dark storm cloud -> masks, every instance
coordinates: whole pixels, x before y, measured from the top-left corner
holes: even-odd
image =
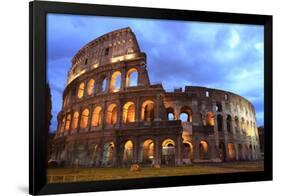
[[[53,112],[52,129],[56,128],[56,116],[58,111],[60,111],[62,102],[62,91],[65,87],[67,73],[71,64],[71,59],[80,48],[95,38],[111,31],[129,26],[135,32],[140,47],[147,55],[147,66],[149,73],[150,79],[152,83],[162,83],[165,89],[169,90],[187,85],[198,85],[230,91],[245,97],[253,103],[256,109],[258,126],[263,124],[263,26],[210,23],[156,20],[103,17],[82,16],[68,15],[48,15],[48,78],[52,87]]]

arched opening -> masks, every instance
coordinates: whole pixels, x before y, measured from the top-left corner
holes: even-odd
[[[226,151],[225,144],[222,142],[220,142],[219,145],[219,156],[222,162],[224,162],[226,159]]]
[[[239,120],[237,116],[235,116],[235,132],[238,133],[239,133]]]
[[[181,108],[180,119],[182,122],[192,122],[192,112],[191,108],[187,106],[184,106]]]
[[[65,130],[68,131],[70,127],[71,118],[71,114],[68,114],[66,120]]]
[[[206,125],[209,126],[214,126],[215,122],[215,118],[214,120],[215,116],[213,112],[207,112],[206,117]]]
[[[127,164],[131,164],[133,159],[133,142],[130,140],[129,140],[125,143],[124,148],[123,159],[123,163]]]
[[[92,121],[92,125],[93,127],[97,127],[101,125],[101,120],[102,114],[101,116],[102,108],[99,106],[97,106],[93,111]]]
[[[217,127],[219,132],[222,132],[223,130],[223,119],[222,115],[218,114],[220,115],[217,115]]]
[[[113,73],[111,77],[110,90],[110,92],[116,92],[120,91],[121,85],[121,72],[119,71],[117,71]]]
[[[92,145],[92,166],[95,166],[96,162],[97,164],[98,158],[98,145],[96,144],[94,145]]]
[[[113,142],[107,142],[109,143],[105,143],[103,147],[103,151],[102,166],[106,167],[111,166],[113,165],[113,161],[114,147],[115,147]]]
[[[200,141],[199,146],[199,156],[201,160],[207,160],[208,158],[208,143],[205,141]]]
[[[244,160],[243,153],[242,145],[240,144],[238,144],[238,156],[239,160]]]
[[[231,132],[232,126],[232,120],[231,115],[227,115],[227,131],[230,132]]]
[[[60,131],[62,133],[64,131],[66,119],[65,116],[64,116],[60,124],[59,132]]]
[[[235,147],[233,143],[228,143],[228,149],[229,157],[231,161],[235,161],[236,158]]]
[[[142,150],[140,155],[141,157],[141,162],[144,164],[151,164],[153,159],[154,159],[154,144],[153,140],[149,139],[148,139],[144,141],[142,146]]]
[[[249,149],[247,144],[244,144],[244,158],[245,160],[249,160]]]
[[[171,139],[167,139],[162,142],[162,150],[161,163],[167,165],[174,165],[175,163],[175,142]]]
[[[85,85],[83,81],[82,83],[80,83],[77,94],[78,98],[82,98],[84,94]]]
[[[127,102],[123,107],[123,123],[128,123],[135,122],[135,104],[132,102]]]
[[[107,80],[106,76],[102,76],[100,86],[101,84],[100,89],[101,92],[106,92],[107,86]]]
[[[90,79],[87,85],[87,95],[92,95],[94,91],[94,85],[95,81],[92,79]]]
[[[143,121],[148,122],[152,122],[154,119],[154,102],[149,100],[145,101],[142,105],[142,109],[141,116]]]
[[[127,73],[126,78],[126,87],[128,87],[137,86],[138,84],[138,73],[136,69],[134,68],[130,69]]]
[[[249,150],[249,159],[252,160],[253,160],[253,149],[251,144],[250,143]]]
[[[187,141],[184,141],[183,143],[184,147],[183,154],[183,161],[184,159],[188,159],[192,160],[193,158],[193,148],[191,143]]]
[[[115,104],[110,104],[108,107],[107,111],[106,120],[107,125],[115,125],[117,122],[117,105]]]
[[[88,124],[89,112],[89,110],[88,109],[84,109],[82,113],[80,124],[80,128],[86,128]]]
[[[174,109],[170,107],[166,109],[167,117],[167,118],[170,122],[170,120],[175,120]]]
[[[222,107],[221,103],[217,102],[216,105],[216,109],[215,107],[216,111],[217,112],[222,112]]]
[[[75,112],[74,113],[72,121],[71,129],[76,129],[78,125],[79,115],[79,114],[77,111]]]

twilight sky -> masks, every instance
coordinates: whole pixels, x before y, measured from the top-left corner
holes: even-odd
[[[136,19],[112,17],[88,16],[60,14],[47,14],[47,77],[51,87],[52,101],[52,115],[51,130],[55,132],[57,125],[57,113],[61,110],[62,102],[62,93],[66,84],[67,72],[71,66],[71,60],[78,50],[86,44],[96,38],[104,34],[117,29],[127,27],[131,27],[137,38],[141,50],[147,54],[147,63],[151,83],[162,83],[166,90],[170,90],[188,85],[203,86],[225,90],[241,95],[251,101],[255,107],[258,126],[263,125],[263,115],[264,99],[263,101],[264,75],[263,64],[264,56],[263,45],[264,41],[263,26],[255,25],[246,25],[215,23],[191,22],[144,19]]]

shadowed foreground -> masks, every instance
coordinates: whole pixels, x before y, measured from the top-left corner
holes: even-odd
[[[224,173],[233,173],[237,172],[258,171],[263,171],[264,167],[263,162],[233,162],[229,163],[209,164],[199,164],[191,166],[173,167],[154,168],[146,167],[141,168],[141,171],[137,172],[131,172],[129,168],[66,168],[62,169],[58,168],[54,169],[48,169],[47,173],[48,179],[48,183],[61,183],[65,182],[88,181],[96,181],[103,180],[122,179],[139,178],[152,177],[174,176],[189,175],[211,174]]]

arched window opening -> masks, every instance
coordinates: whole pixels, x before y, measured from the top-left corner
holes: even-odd
[[[145,101],[142,105],[142,120],[148,122],[152,122],[154,119],[154,102],[149,100]]]
[[[235,116],[235,130],[237,134],[239,131],[239,120],[237,116]]]
[[[153,159],[154,159],[154,144],[153,140],[150,139],[143,141],[141,156],[142,163],[147,164],[151,164]]]
[[[183,162],[185,159],[189,159],[192,160],[193,158],[193,148],[191,143],[186,141],[183,142],[184,147],[183,158]]]
[[[208,112],[206,115],[206,125],[209,126],[214,126],[215,122],[215,116],[213,112]]]
[[[227,131],[230,132],[231,132],[232,126],[232,119],[230,115],[227,115]]]
[[[225,144],[222,142],[220,142],[219,147],[219,156],[222,162],[224,162],[226,159],[226,151]]]
[[[102,166],[112,166],[113,162],[113,155],[115,146],[113,142],[109,142],[105,144],[104,143],[103,149],[102,164]]]
[[[180,118],[182,122],[192,122],[192,110],[191,108],[187,106],[183,106],[181,109]]]
[[[82,82],[79,86],[77,96],[79,97],[77,98],[82,98],[84,94],[85,84]]]
[[[61,122],[60,131],[61,132],[63,132],[65,127],[65,120],[66,122],[65,116],[64,116]]]
[[[174,165],[175,163],[175,142],[171,139],[167,139],[162,142],[162,154],[161,163],[165,164],[166,165]]]
[[[65,130],[68,131],[70,127],[71,118],[71,114],[68,114],[66,120]]]
[[[88,109],[84,109],[82,113],[81,118],[80,127],[82,128],[86,128],[88,124],[89,112],[89,110]]]
[[[110,92],[116,92],[120,91],[121,85],[121,72],[117,71],[113,73],[111,77],[110,90]]]
[[[95,107],[95,108],[93,112],[92,121],[92,125],[93,127],[97,127],[101,125],[101,120],[102,114],[101,116],[102,108],[99,106]]]
[[[137,86],[138,84],[138,71],[134,68],[130,69],[127,73],[126,78],[126,87],[128,87]]]
[[[229,157],[231,161],[234,161],[236,158],[235,148],[233,143],[228,143],[228,149]]]
[[[123,121],[124,123],[128,123],[135,122],[135,104],[132,102],[127,102],[123,107]]]
[[[129,140],[125,143],[124,148],[123,159],[124,163],[128,164],[132,163],[133,157],[133,142],[130,140]]]
[[[205,160],[209,159],[208,158],[208,143],[205,141],[200,141],[199,146],[199,155],[200,159]]]
[[[78,125],[79,113],[76,111],[73,116],[72,125],[71,124],[71,129],[76,129]]]
[[[100,88],[101,92],[106,92],[107,86],[107,79],[104,75],[101,80],[101,84],[100,82],[101,87]]]
[[[117,105],[115,104],[110,104],[108,107],[107,112],[107,116],[106,121],[107,125],[115,125],[117,122]]]
[[[170,107],[166,109],[167,114],[167,118],[169,121],[174,120],[175,120],[174,109]]]
[[[217,127],[219,132],[222,132],[223,130],[223,119],[222,115],[217,115]]]
[[[87,95],[92,95],[94,92],[94,84],[96,82],[92,79],[90,79],[87,85]]]
[[[216,103],[216,112],[222,112],[222,107],[221,103]]]

